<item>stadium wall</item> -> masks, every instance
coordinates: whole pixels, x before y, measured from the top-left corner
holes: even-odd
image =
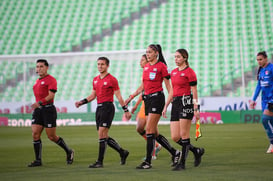
[[[249,110],[249,100],[251,100],[251,97],[200,97],[199,100],[201,107],[201,111],[234,111]],[[96,101],[92,101],[91,103],[84,105],[79,108],[75,108],[75,100],[71,100],[63,101],[58,100],[54,102],[58,113],[90,113],[88,112],[95,113],[97,105]],[[5,113],[15,114],[20,113],[32,113],[32,109],[31,106],[32,102],[24,102],[0,102],[0,112]],[[116,109],[116,113],[123,112],[122,108],[119,103],[118,100],[114,99],[114,104]],[[256,109],[261,111],[261,107],[260,96],[257,100],[257,104]],[[134,99],[129,105],[129,110],[137,102]],[[169,106],[168,110],[171,111],[171,106]],[[9,110],[6,112],[3,110]]]
[[[242,123],[248,124],[251,123],[261,123],[261,110],[242,110],[240,111],[217,111],[201,112],[200,121],[203,124],[221,124]],[[95,125],[95,113],[58,113],[57,126],[64,126],[85,125]],[[22,127],[31,126],[31,122],[32,114],[1,114],[0,119],[0,126],[5,126]],[[133,115],[132,119],[128,121],[123,118],[123,113],[120,112],[115,115],[114,119],[113,124],[120,125],[124,124],[125,125],[136,124],[136,115]],[[169,124],[170,112],[169,112],[168,118],[161,118],[159,124]],[[195,121],[193,119],[193,124]]]

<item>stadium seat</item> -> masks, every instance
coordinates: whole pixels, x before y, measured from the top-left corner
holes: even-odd
[[[0,7],[0,33],[1,37],[0,54],[58,53],[64,51],[72,51],[72,47],[81,45],[82,41],[98,36],[98,40],[82,51],[103,51],[120,50],[145,49],[150,43],[160,43],[166,52],[172,53],[179,48],[186,48],[190,54],[189,62],[200,80],[200,86],[206,88],[198,90],[204,95],[209,96],[211,92],[220,90],[224,84],[232,84],[234,78],[240,78],[242,73],[241,64],[241,56],[243,60],[244,73],[251,72],[256,65],[255,56],[258,50],[271,50],[273,43],[272,25],[273,9],[273,0],[255,1],[204,1],[200,0],[192,1],[184,1],[170,0],[160,4],[159,0],[140,0],[132,2],[124,0],[118,1],[82,0],[68,0],[65,4],[59,1],[40,1],[34,2],[29,0],[17,1],[2,0]],[[65,65],[54,65],[57,70],[52,70],[60,83],[60,90],[64,90],[64,85],[70,83],[62,76],[58,76],[59,71],[64,70],[74,74],[73,68]],[[0,62],[0,71],[5,73],[5,80],[16,78],[16,74],[8,64]],[[120,66],[132,66],[113,63],[110,70],[119,76]],[[175,68],[174,59],[168,57],[168,64],[170,68]],[[133,20],[132,15],[136,12],[140,13],[139,18]],[[86,66],[79,66],[79,71],[87,72]],[[124,25],[122,20],[131,18],[131,22]],[[116,23],[121,29],[112,30]],[[9,94],[8,87],[2,95]],[[113,32],[104,35],[106,29]],[[157,8],[152,8],[154,4],[159,4]],[[31,87],[33,82],[26,83]],[[85,76],[77,78],[85,80]],[[131,89],[124,84],[126,90]],[[66,93],[63,98],[70,97]],[[119,79],[126,80],[126,76]],[[23,72],[18,70],[19,74]]]

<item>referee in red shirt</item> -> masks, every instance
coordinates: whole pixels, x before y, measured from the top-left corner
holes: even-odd
[[[125,101],[127,105],[133,98],[139,94],[144,90],[145,115],[147,116],[146,131],[147,142],[146,149],[146,160],[136,167],[138,169],[150,169],[152,166],[151,161],[154,148],[155,144],[155,140],[159,143],[166,149],[167,149],[172,156],[173,166],[175,166],[180,158],[181,152],[172,147],[168,141],[163,135],[159,134],[157,126],[163,109],[165,104],[165,97],[163,91],[162,82],[164,82],[169,92],[170,84],[169,80],[170,76],[168,72],[165,60],[162,54],[162,50],[160,45],[150,44],[146,51],[146,55],[149,63],[144,66],[142,78],[142,83],[138,89]]]
[[[103,163],[104,155],[106,150],[106,146],[108,145],[119,153],[121,160],[120,164],[124,165],[129,154],[129,152],[121,147],[113,138],[109,137],[108,133],[112,123],[114,116],[115,112],[115,108],[113,102],[113,97],[114,93],[117,98],[125,113],[126,118],[129,120],[131,116],[127,106],[126,106],[122,97],[120,91],[117,79],[108,72],[110,62],[108,58],[104,57],[98,57],[97,63],[98,71],[101,73],[93,79],[93,89],[90,95],[86,98],[82,100],[75,103],[75,105],[77,108],[84,104],[93,101],[96,97],[97,99],[96,120],[96,124],[98,132],[99,142],[99,152],[97,161],[93,164],[89,165],[89,168],[103,168]]]
[[[60,137],[56,135],[56,125],[57,113],[56,109],[54,105],[54,98],[57,91],[57,82],[55,78],[47,73],[48,69],[48,64],[47,60],[43,59],[39,59],[36,63],[36,71],[39,77],[33,87],[34,95],[37,101],[30,106],[34,109],[32,116],[32,133],[34,149],[36,159],[27,166],[30,167],[42,166],[42,161],[41,157],[42,149],[41,134],[44,128],[49,139],[57,144],[65,150],[67,156],[66,160],[68,164],[72,164],[74,157],[74,151],[67,146],[64,140]]]
[[[197,78],[195,72],[189,67],[188,58],[188,52],[184,49],[178,49],[175,54],[175,62],[178,67],[171,71],[171,85],[168,98],[167,99],[166,104],[162,113],[165,118],[166,116],[167,107],[172,100],[171,121],[170,119],[171,135],[173,140],[182,146],[182,157],[180,161],[173,170],[176,171],[185,169],[185,164],[187,155],[189,150],[193,152],[195,157],[194,166],[198,166],[201,161],[201,157],[204,153],[204,149],[194,147],[190,142],[190,133],[191,121],[194,116],[198,119],[200,118],[197,90]]]

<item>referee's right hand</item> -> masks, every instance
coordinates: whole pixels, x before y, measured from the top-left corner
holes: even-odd
[[[165,106],[162,112],[162,117],[167,118],[166,114],[167,110],[167,108]]]
[[[77,108],[79,108],[82,104],[82,102],[80,101],[79,101],[75,102],[76,109]]]
[[[35,109],[40,107],[40,104],[37,102],[36,102],[32,104],[31,107],[31,108]]]

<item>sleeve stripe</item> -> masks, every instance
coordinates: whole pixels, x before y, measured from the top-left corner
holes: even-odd
[[[56,93],[57,91],[58,90],[52,89],[50,89],[51,92]]]
[[[193,81],[188,84],[191,86],[196,86],[197,85],[197,81]]]

